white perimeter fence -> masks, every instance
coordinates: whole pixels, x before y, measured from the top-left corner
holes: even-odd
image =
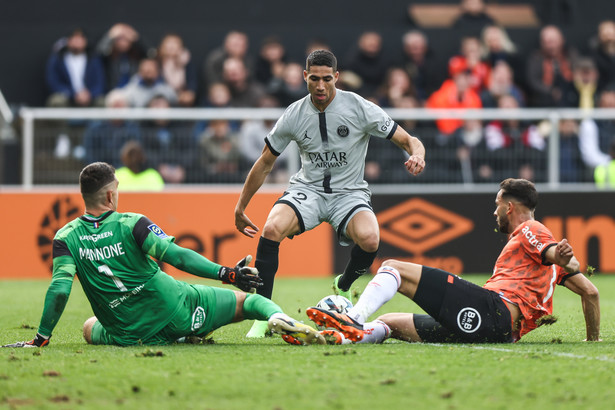
[[[512,110],[496,109],[466,110],[390,109],[386,109],[387,113],[411,133],[420,137],[427,147],[427,158],[428,170],[432,163],[447,157],[441,153],[452,148],[437,146],[437,131],[434,120],[452,118],[482,121],[482,139],[487,124],[491,121],[519,120],[526,124],[543,123],[542,130],[544,139],[543,156],[538,158],[544,170],[544,176],[535,180],[542,190],[589,191],[597,189],[588,177],[580,182],[568,183],[561,180],[561,142],[560,125],[563,120],[574,120],[579,124],[582,120],[615,121],[615,109],[596,109],[589,111],[570,109],[516,109]],[[163,118],[175,121],[196,123],[219,119],[242,121],[247,120],[277,120],[284,110],[252,108],[240,109],[187,108],[159,109],[95,109],[22,108],[19,113],[21,120],[22,152],[21,188],[28,190],[51,182],[38,183],[35,177],[37,172],[35,158],[37,141],[45,136],[45,124],[56,122],[61,123],[116,120],[149,121]],[[370,182],[373,192],[421,192],[492,191],[495,180],[482,182],[476,176],[478,171],[456,151],[453,155],[453,162],[460,162],[451,171],[462,176],[456,181],[447,177],[421,180],[408,177],[410,184],[393,182],[383,179],[383,183]],[[295,155],[289,155],[288,166],[289,173],[296,171],[300,165],[295,147]],[[479,159],[490,160],[491,153],[487,150],[478,155]],[[591,175],[591,166],[586,165],[585,175]],[[416,129],[409,128],[408,124],[416,125]],[[577,134],[578,139],[588,138]],[[383,156],[382,161],[387,162],[387,158]],[[550,123],[550,127],[543,126]]]

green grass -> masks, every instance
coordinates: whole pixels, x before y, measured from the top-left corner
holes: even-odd
[[[86,345],[81,336],[81,325],[92,313],[79,285],[75,284],[70,300],[48,348],[40,349],[0,349],[0,408],[113,408],[284,409],[389,409],[564,408],[611,408],[615,399],[615,360],[613,316],[615,312],[615,277],[597,275],[591,278],[601,291],[603,343],[583,343],[585,330],[579,297],[566,289],[557,288],[554,304],[557,323],[534,330],[515,345],[433,345],[404,343],[391,340],[382,345],[320,346],[289,346],[278,337],[254,340],[243,337],[252,323],[245,322],[227,326],[213,333],[214,344],[124,348]],[[1,281],[0,286],[0,344],[32,338],[38,323],[47,283],[43,281]],[[274,298],[292,316],[307,319],[303,310],[331,292],[329,280],[280,279],[276,283]],[[378,313],[397,311],[420,312],[412,301],[398,295]],[[484,283],[486,276],[473,274],[469,279],[480,284]],[[362,290],[368,279],[362,277],[356,286]],[[160,351],[163,356],[146,356]]]

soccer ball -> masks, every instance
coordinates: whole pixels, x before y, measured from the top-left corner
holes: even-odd
[[[353,306],[352,302],[345,297],[339,295],[330,295],[323,298],[318,302],[317,307],[323,309],[333,311],[344,314],[346,314],[350,308],[354,307]]]

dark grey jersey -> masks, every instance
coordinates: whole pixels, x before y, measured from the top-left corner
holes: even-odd
[[[290,184],[308,184],[322,192],[330,193],[348,190],[367,189],[367,183],[364,179],[365,160],[370,136],[391,139],[398,125],[378,106],[351,92],[336,90],[336,95],[324,112],[320,112],[313,104],[309,95],[289,106],[265,139],[266,143],[274,155],[279,155],[291,141],[295,141],[299,148],[302,166],[299,172],[291,177]]]

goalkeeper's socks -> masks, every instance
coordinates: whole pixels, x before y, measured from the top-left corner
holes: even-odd
[[[257,294],[247,294],[243,306],[243,315],[244,319],[254,319],[264,321],[268,320],[273,315],[277,313],[281,313],[282,309],[275,303],[269,299]]]
[[[381,343],[385,340],[390,336],[391,331],[388,325],[383,322],[379,320],[374,321],[363,324],[364,330],[363,338],[356,343]]]
[[[278,267],[278,259],[280,242],[270,240],[261,236],[258,243],[256,256],[255,265],[259,272],[259,276],[263,279],[263,286],[257,289],[257,293],[271,300],[273,289],[274,280]]]
[[[401,285],[401,278],[400,274],[396,269],[389,266],[384,266],[379,269],[377,274],[368,284],[357,303],[348,311],[347,315],[360,323],[364,323],[367,319],[394,296]]]
[[[350,259],[344,271],[337,284],[338,288],[347,291],[357,278],[363,274],[365,274],[373,262],[377,254],[377,251],[373,252],[366,252],[357,245],[352,248]]]

